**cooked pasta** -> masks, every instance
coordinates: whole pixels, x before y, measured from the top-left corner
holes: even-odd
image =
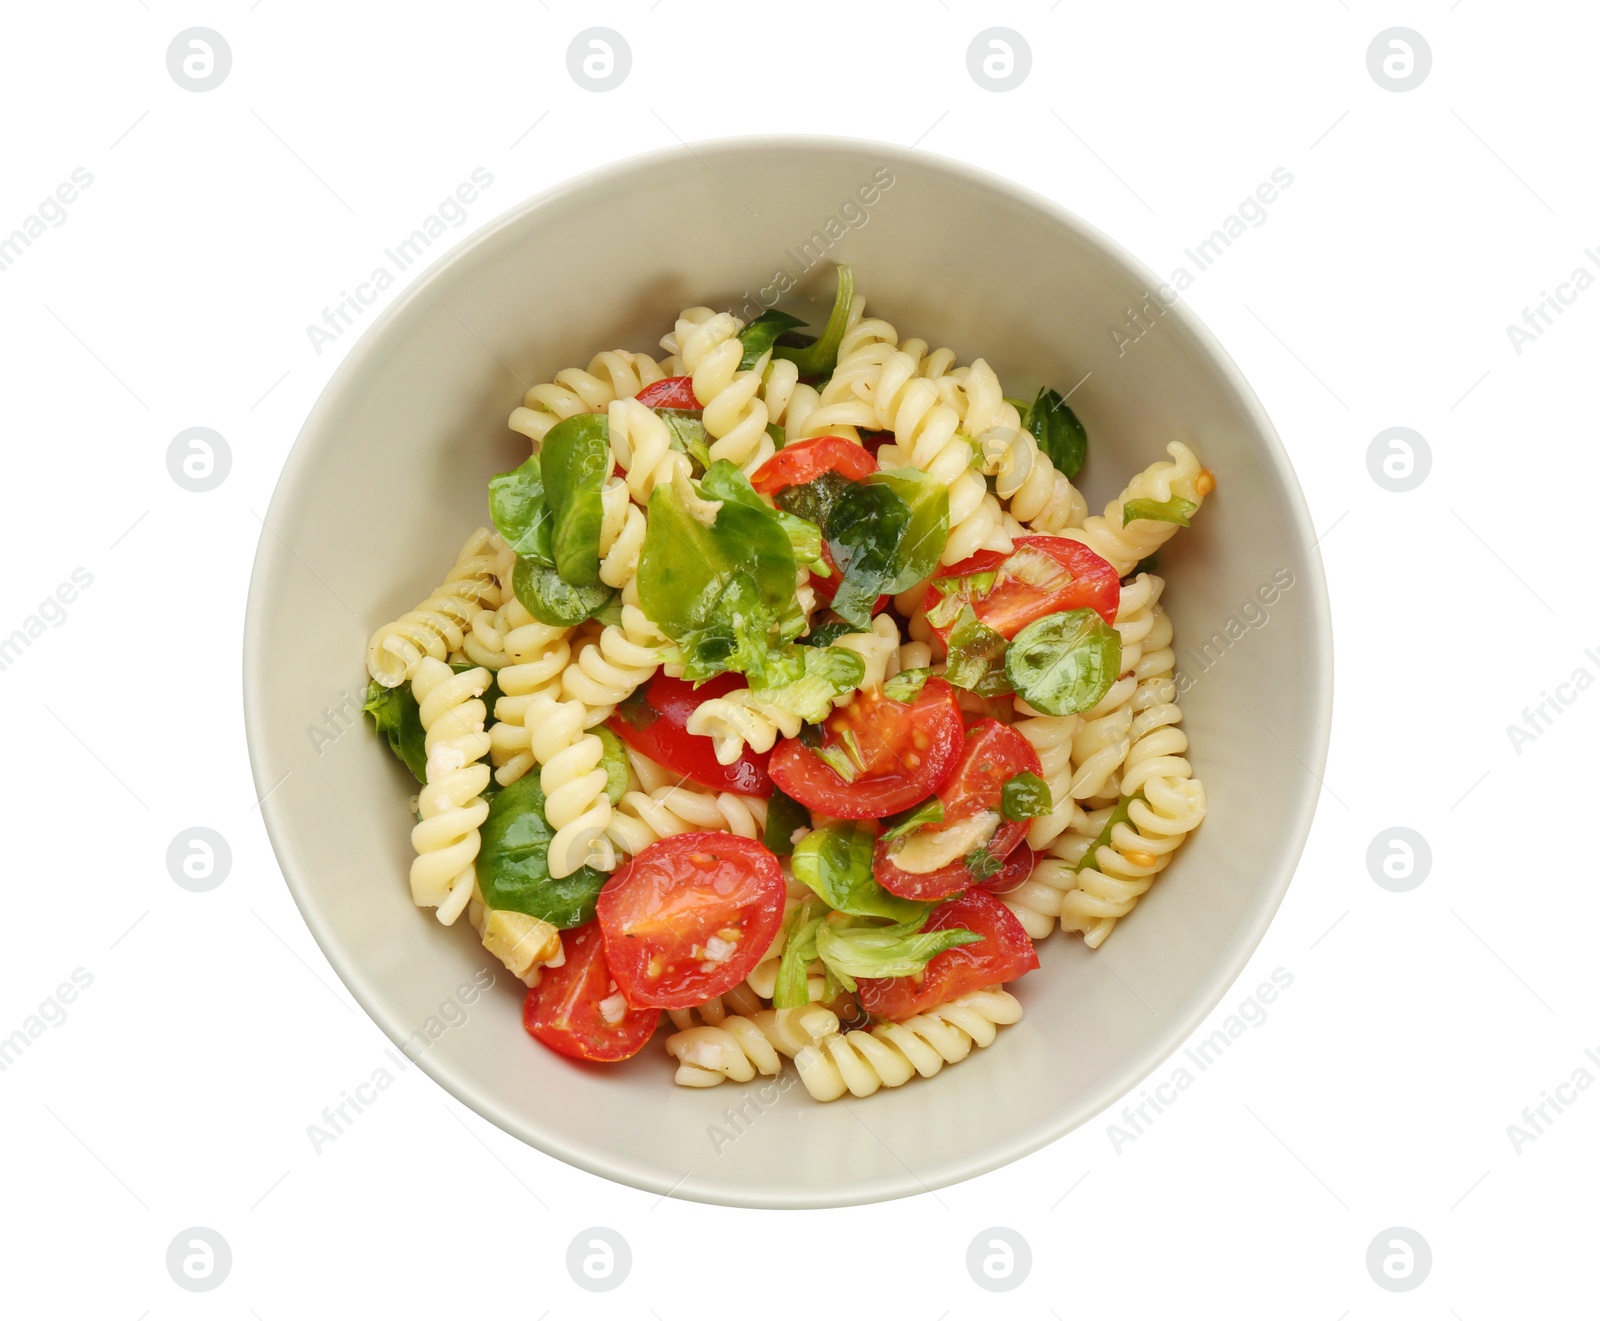
[[[1047,382],[1028,405],[989,361],[898,333],[842,275],[828,323],[800,336],[794,317],[687,307],[653,353],[610,349],[529,389],[508,424],[533,442],[535,458],[493,480],[494,531],[475,531],[434,593],[369,638],[367,710],[419,785],[410,879],[413,899],[448,925],[464,912],[486,950],[525,986],[524,1027],[551,1049],[599,1063],[626,1060],[661,1030],[679,1085],[701,1089],[788,1073],[817,1101],[870,1096],[960,1061],[1022,1015],[1007,985],[1030,971],[1057,927],[1098,949],[1205,818],[1206,800],[1181,723],[1165,578],[1147,562],[1200,508],[1216,481],[1181,440],[1092,517],[1073,479],[1088,434]]]

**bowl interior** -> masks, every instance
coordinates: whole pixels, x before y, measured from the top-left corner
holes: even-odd
[[[369,330],[334,377],[296,444],[271,507],[252,582],[245,652],[246,712],[254,769],[276,854],[311,930],[362,1006],[441,1084],[510,1133],[569,1162],[650,1190],[747,1206],[834,1205],[914,1193],[979,1173],[1026,1153],[1093,1116],[1167,1056],[1230,987],[1279,903],[1309,828],[1332,698],[1325,593],[1301,494],[1271,426],[1229,362],[1180,305],[1151,318],[1149,333],[1120,349],[1111,334],[1157,285],[1113,245],[1065,213],[992,178],[900,148],[814,140],[762,140],[641,158],[587,177],[500,218],[434,269]],[[680,308],[701,303],[750,315],[777,297],[797,311],[831,297],[833,262],[850,262],[872,313],[967,360],[983,355],[1016,397],[1049,383],[1070,396],[1091,437],[1083,483],[1094,506],[1178,438],[1192,445],[1220,482],[1201,515],[1162,555],[1194,762],[1209,791],[1210,818],[1098,954],[1059,934],[1041,945],[1042,968],[1017,986],[1026,1016],[991,1047],[939,1076],[865,1099],[818,1105],[790,1083],[678,1089],[659,1043],[624,1067],[580,1067],[532,1044],[520,1029],[521,985],[481,949],[466,922],[447,930],[408,900],[410,780],[367,728],[351,728],[365,685],[362,650],[371,630],[428,595],[471,530],[486,523],[485,480],[524,458],[527,444],[504,424],[525,388],[610,346],[652,351]]]

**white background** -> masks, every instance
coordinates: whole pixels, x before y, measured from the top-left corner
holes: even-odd
[[[1600,696],[1587,691],[1519,753],[1506,728],[1580,666],[1600,677],[1591,585],[1598,293],[1583,293],[1520,355],[1505,330],[1600,244],[1592,139],[1595,18],[1574,6],[1310,0],[1303,4],[867,3],[326,5],[290,0],[13,6],[0,45],[0,237],[82,166],[94,181],[0,278],[0,349],[8,419],[0,637],[81,567],[93,582],[1,675],[13,916],[0,935],[0,1036],[22,1027],[77,967],[94,981],[0,1076],[6,1151],[0,1239],[7,1313],[122,1317],[502,1314],[688,1317],[739,1306],[793,1316],[870,1305],[911,1317],[1141,1315],[1487,1317],[1593,1311],[1591,1171],[1600,1152],[1600,1088],[1584,1092],[1520,1151],[1506,1128],[1600,1051],[1594,984],[1593,741]],[[1113,1145],[1110,1112],[1021,1164],[933,1195],[839,1212],[760,1214],[657,1199],[567,1168],[495,1130],[412,1069],[336,1143],[314,1154],[305,1127],[372,1069],[385,1044],[316,950],[275,868],[254,804],[239,707],[244,594],[263,512],[298,426],[356,334],[317,354],[305,329],[480,165],[495,177],[451,242],[528,196],[601,163],[679,141],[769,131],[821,131],[909,144],[986,167],[1073,208],[1165,275],[1280,165],[1294,184],[1185,295],[1253,381],[1298,467],[1324,545],[1337,627],[1338,710],[1319,816],[1295,884],[1252,964],[1199,1035],[1207,1035],[1277,967],[1294,982],[1229,1052],[1132,1142]],[[232,1272],[214,1293],[180,1291],[164,1265],[168,1242],[190,1225],[215,1229],[232,1246]],[[207,894],[177,888],[164,861],[172,837],[195,824],[221,831],[234,851],[228,880]],[[573,1235],[596,1224],[626,1236],[633,1272],[614,1293],[582,1292],[563,1265]],[[969,1241],[998,1224],[1031,1243],[1033,1272],[1013,1293],[983,1293],[964,1268]],[[1380,1290],[1365,1266],[1369,1242],[1389,1226],[1413,1228],[1432,1246],[1432,1274],[1412,1293]],[[614,92],[581,90],[565,67],[573,34],[598,23],[624,34],[634,66]],[[233,470],[215,491],[190,494],[167,475],[167,444],[192,425],[225,435]],[[1380,889],[1365,861],[1373,837],[1402,824],[1431,842],[1432,872],[1409,894]],[[1368,475],[1368,443],[1394,425],[1427,437],[1433,469],[1415,491],[1389,493]],[[195,24],[225,36],[234,65],[215,91],[185,91],[167,72],[168,43]],[[968,43],[993,24],[1023,34],[1033,69],[1018,89],[996,94],[968,76]],[[1368,43],[1396,24],[1427,38],[1433,69],[1415,91],[1385,91],[1367,71]]]

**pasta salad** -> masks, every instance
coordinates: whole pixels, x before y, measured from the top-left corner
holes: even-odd
[[[1207,809],[1187,756],[1156,553],[1198,510],[1215,479],[1179,441],[1093,515],[1074,484],[1089,446],[1084,427],[1054,388],[1012,399],[983,358],[968,365],[866,313],[849,267],[839,267],[836,303],[818,335],[775,308],[746,324],[729,313],[690,307],[661,341],[666,357],[612,349],[529,390],[509,425],[534,443],[528,460],[487,483],[492,528],[473,532],[437,590],[370,638],[367,712],[417,782],[411,897],[449,926],[465,915],[488,950],[528,985],[523,1020],[530,1036],[568,1057],[610,1063],[633,1057],[662,1028],[680,1085],[704,1087],[794,1068],[811,1097],[864,1096],[954,1064],[1022,1014],[1007,986],[1039,965],[1035,944],[1060,929],[1097,948],[1148,889]]]

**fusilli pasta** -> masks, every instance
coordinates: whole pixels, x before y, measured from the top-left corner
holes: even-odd
[[[504,555],[505,546],[496,535],[480,528],[468,538],[442,585],[417,607],[374,632],[367,646],[367,672],[383,686],[393,688],[411,678],[424,656],[440,660],[463,647],[465,630],[483,608],[497,609],[502,602],[509,565]]]
[[[491,773],[481,760],[490,750],[489,736],[483,731],[488,713],[481,697],[491,681],[488,671],[480,667],[457,675],[441,660],[425,656],[416,665],[412,685],[425,735],[427,776],[418,798],[419,820],[411,835],[417,855],[411,866],[410,878],[413,897],[418,906],[434,908],[441,923],[452,924],[470,901],[476,879],[474,864],[480,845],[479,827],[488,814],[488,805],[481,796]]]

